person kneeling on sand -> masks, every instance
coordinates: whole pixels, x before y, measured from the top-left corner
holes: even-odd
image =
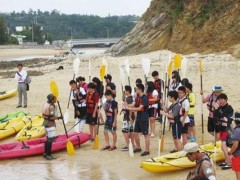
[[[116,145],[117,137],[116,131],[117,125],[118,104],[114,99],[113,100],[114,94],[109,90],[108,90],[105,92],[105,96],[107,100],[103,105],[103,109],[104,109],[106,115],[106,119],[104,127],[104,135],[106,144],[105,145],[101,150],[107,150],[111,151],[117,149]],[[109,140],[109,136],[108,132],[111,132],[113,137],[113,144],[111,148],[110,146]]]
[[[56,159],[51,154],[52,144],[55,138],[55,129],[56,125],[55,120],[63,119],[62,118],[57,116],[57,110],[55,105],[56,101],[56,97],[54,95],[50,94],[47,97],[47,103],[44,104],[42,110],[42,115],[44,119],[43,126],[45,127],[46,131],[46,135],[47,139],[45,143],[45,148],[43,156],[44,157],[48,160],[51,160]]]
[[[137,97],[135,103],[135,107],[130,106],[126,106],[126,109],[132,111],[137,111],[137,118],[135,123],[134,132],[135,136],[136,148],[134,149],[134,153],[141,152],[142,150],[140,146],[140,139],[139,135],[141,132],[144,136],[145,140],[145,150],[141,155],[141,156],[145,156],[150,154],[149,148],[150,146],[149,126],[149,116],[148,109],[149,103],[148,98],[144,93],[144,85],[142,84],[138,84],[136,85],[136,89]]]
[[[198,144],[196,143],[187,143],[184,147],[183,151],[180,154],[181,158],[182,157],[186,156],[190,161],[195,162],[196,162],[196,166],[194,170],[189,173],[187,177],[187,180],[201,179],[216,180],[216,174],[214,169],[213,164],[209,156],[204,153],[202,153],[199,151]]]
[[[231,149],[228,153],[230,156],[232,163],[232,170],[235,171],[237,179],[238,180],[240,180],[240,112],[235,112],[233,119],[236,125],[232,133],[232,142]]]
[[[124,136],[126,143],[125,147],[122,148],[122,151],[128,151],[129,149],[129,140],[131,137],[131,141],[134,147],[133,125],[135,118],[135,113],[131,111],[124,109],[121,111],[124,113],[123,122],[122,132]],[[129,86],[125,86],[125,94],[126,98],[124,103],[127,105],[131,106],[133,103],[133,96],[131,95],[132,91],[132,88]],[[124,107],[125,105],[125,104],[123,105]]]
[[[177,101],[178,97],[178,93],[175,91],[170,91],[168,94],[168,98],[171,103],[172,103],[170,107],[168,109],[164,109],[165,111],[166,112],[162,111],[161,112],[162,115],[167,117],[169,121],[172,125],[172,134],[174,141],[175,149],[169,152],[171,153],[178,152],[176,151],[181,151],[183,148],[183,146],[181,142],[182,129],[183,127],[182,123],[180,120],[180,115],[179,115],[181,107]]]

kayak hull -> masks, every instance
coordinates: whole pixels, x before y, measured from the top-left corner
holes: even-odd
[[[27,157],[31,156],[42,155],[44,151],[44,146],[46,141],[46,137],[42,138],[36,139],[33,140],[29,140],[24,142],[19,142],[4,144],[0,145],[0,160],[12,159],[16,158]],[[90,135],[89,134],[81,133],[71,133],[73,134],[69,134],[69,139],[75,147],[76,146],[82,144],[86,142],[90,139]],[[58,135],[52,145],[52,152],[55,152],[61,150],[66,149],[66,145],[67,141],[66,135]]]
[[[16,118],[22,116],[26,116],[30,114],[28,112],[18,111],[17,112],[13,112],[0,116],[0,123],[3,123],[8,121],[14,118]]]
[[[5,94],[0,95],[0,100],[6,99],[17,95],[17,89],[12,89],[14,90],[6,91]]]
[[[44,126],[42,126],[44,120],[42,116],[40,115],[38,115],[31,119],[31,121],[25,126],[23,128],[17,135],[15,138],[16,140],[21,141],[25,141],[27,140],[40,138],[44,136],[46,132]]]
[[[177,171],[182,170],[189,168],[195,167],[197,163],[189,161],[187,157],[180,157],[180,153],[178,152],[176,153],[175,153],[164,155],[159,157],[146,160],[145,161],[141,163],[141,168],[151,173],[164,173]],[[214,144],[212,143],[200,146],[201,151],[207,153],[213,161],[217,162],[225,160],[224,159],[224,155],[221,149],[221,143],[219,142],[217,142],[216,151],[214,148]]]

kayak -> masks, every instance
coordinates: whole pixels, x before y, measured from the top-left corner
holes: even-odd
[[[14,118],[4,123],[1,123],[0,126],[0,139],[3,139],[17,133],[18,132],[30,121],[30,117],[28,116],[19,116],[21,117]]]
[[[3,160],[17,158],[33,156],[38,155],[42,155],[44,151],[44,146],[46,141],[46,137],[42,138],[19,142],[4,144],[0,145],[0,160]],[[69,134],[69,139],[72,143],[75,146],[79,146],[84,143],[88,141],[90,139],[90,135],[89,134],[81,133],[71,133],[73,134]],[[61,150],[66,149],[67,139],[65,134],[57,136],[52,145],[52,152],[55,152]]]
[[[0,116],[0,123],[6,122],[14,118],[22,116],[26,116],[30,114],[27,112],[19,111],[15,111],[17,112],[12,112],[5,115]]]
[[[196,166],[196,162],[192,162],[186,157],[180,157],[180,152],[176,152],[176,153],[169,154],[147,160],[141,163],[141,168],[142,168],[147,171],[153,173],[163,173],[176,171],[183,170],[187,168],[191,168]],[[206,145],[201,145],[199,149],[200,149],[201,152],[204,152],[209,155],[211,159],[215,162],[223,161],[225,159],[224,156],[223,152],[221,149],[221,143],[219,140],[216,145],[216,153],[213,152],[215,152],[214,147],[214,143],[204,144]]]
[[[12,97],[17,95],[17,89],[15,89],[8,91],[0,92],[0,100],[1,100]]]
[[[44,136],[46,132],[45,131],[45,127],[42,125],[44,120],[42,116],[41,115],[37,115],[39,116],[36,116],[29,121],[17,135],[15,138],[16,140],[20,141],[24,141],[26,140],[39,138]]]

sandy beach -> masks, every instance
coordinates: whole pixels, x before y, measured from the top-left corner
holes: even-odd
[[[68,156],[65,150],[54,154],[59,159],[52,161],[46,161],[41,156],[2,161],[0,163],[1,170],[0,175],[6,179],[94,179],[118,179],[129,180],[138,179],[185,180],[189,170],[185,170],[166,174],[151,174],[140,168],[141,161],[157,156],[157,147],[160,127],[158,122],[156,122],[156,134],[155,138],[151,138],[150,156],[142,157],[138,154],[133,158],[129,157],[128,152],[121,152],[121,149],[125,144],[124,138],[121,132],[122,124],[122,117],[118,116],[117,133],[118,135],[117,150],[112,152],[102,152],[99,150],[92,150],[92,143],[88,142],[81,146],[81,148],[75,147],[75,156]],[[193,90],[197,96],[197,110],[196,114],[197,134],[197,142],[201,142],[200,91],[200,82],[198,66],[197,62],[200,57],[203,61],[203,71],[204,89],[206,93],[211,92],[213,85],[222,85],[225,93],[229,96],[229,102],[235,110],[240,109],[239,96],[239,78],[240,59],[236,59],[229,54],[221,53],[204,55],[198,54],[184,55],[181,76],[187,77],[193,83]],[[165,80],[166,64],[169,54],[174,55],[174,53],[167,51],[157,51],[151,53],[125,57],[112,57],[106,54],[98,54],[90,55],[84,54],[78,56],[81,60],[79,74],[83,76],[88,80],[88,60],[91,59],[91,77],[99,76],[99,68],[104,58],[108,64],[108,73],[113,74],[113,81],[117,86],[117,100],[121,105],[121,89],[119,77],[119,65],[123,65],[126,58],[130,60],[131,69],[130,73],[131,77],[131,84],[134,85],[135,79],[144,77],[143,71],[141,65],[141,58],[145,57],[151,59],[151,72],[155,70],[160,71],[160,77]],[[42,71],[44,75],[32,77],[32,81],[28,95],[28,109],[23,109],[30,112],[32,116],[36,115],[40,113],[42,104],[46,101],[46,96],[50,93],[49,82],[54,79],[59,87],[59,100],[64,112],[67,106],[69,87],[68,83],[73,74],[72,63],[75,57],[69,57],[68,59],[58,63],[39,67],[30,68],[26,67],[25,70],[31,70]],[[34,49],[30,50],[24,49],[0,49],[0,59],[10,59],[13,57],[32,55],[53,55],[59,52],[59,50],[50,50]],[[12,98],[0,101],[0,116],[8,112],[16,111],[17,97]],[[12,78],[2,79],[0,81],[0,91],[8,90],[16,88],[17,82]],[[217,178],[227,180],[235,179],[235,175],[232,170],[223,171],[217,167]],[[173,145],[172,137],[170,131],[166,131],[165,150],[162,154],[168,154]],[[205,133],[205,143],[213,142],[213,137],[208,134],[206,127],[208,110],[204,105]],[[67,126],[69,128],[74,124],[73,113],[73,108],[71,104],[70,109],[71,119]],[[57,133],[60,134],[64,133],[62,122],[57,122]],[[103,127],[100,125],[100,146],[104,146]],[[11,137],[0,141],[0,143],[13,142],[15,137]],[[55,71],[60,65],[64,66],[64,70],[60,71]],[[16,69],[5,69],[0,72],[11,71],[16,71]],[[144,145],[143,136],[141,142],[142,148]],[[85,131],[88,132],[88,127],[85,125]],[[149,73],[149,80],[152,78]]]

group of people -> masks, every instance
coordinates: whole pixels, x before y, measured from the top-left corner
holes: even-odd
[[[140,156],[146,156],[150,154],[150,139],[155,137],[155,122],[166,123],[166,118],[170,125],[175,148],[170,153],[181,151],[186,152],[187,157],[191,160],[197,161],[197,172],[207,177],[207,175],[202,168],[210,168],[208,175],[209,179],[214,179],[214,171],[211,167],[211,163],[206,156],[201,154],[196,143],[195,121],[194,117],[195,113],[196,96],[193,92],[193,85],[186,78],[181,80],[179,72],[175,71],[172,72],[172,81],[168,84],[161,80],[157,71],[153,71],[152,76],[153,80],[149,81],[145,80],[145,83],[140,79],[135,80],[135,89],[128,85],[124,86],[122,91],[123,95],[122,110],[119,110],[119,104],[116,100],[117,93],[116,86],[112,81],[112,76],[108,74],[104,76],[105,83],[101,82],[99,78],[94,77],[91,82],[87,84],[84,77],[79,77],[69,82],[71,89],[71,98],[74,109],[74,117],[76,118],[75,131],[82,132],[85,124],[88,124],[92,143],[97,135],[99,125],[104,125],[104,130],[105,146],[100,150],[105,150],[112,151],[117,149],[117,121],[118,115],[123,113],[123,122],[122,131],[126,145],[122,147],[122,151],[128,151],[130,138],[134,148],[134,153],[142,152]],[[240,134],[239,130],[240,120],[240,113],[235,113],[235,118],[233,108],[228,103],[228,96],[224,94],[221,86],[214,86],[212,92],[206,95],[201,91],[202,103],[206,103],[209,112],[207,128],[209,133],[214,136],[215,140],[221,140],[221,147],[224,153],[225,158],[225,162],[220,165],[223,170],[231,168],[236,172],[238,178],[240,178]],[[47,102],[43,107],[42,113],[44,118],[44,124],[47,134],[47,141],[45,145],[45,150],[44,157],[49,160],[55,159],[51,154],[51,145],[55,136],[55,120],[63,118],[58,116],[55,104],[57,98],[52,94],[47,95]],[[24,94],[24,107],[27,107],[27,103],[25,91],[25,87],[23,83],[27,75],[26,71],[22,70],[22,64],[18,64],[18,72],[15,77],[18,82],[19,95],[20,94],[18,107],[22,107],[21,95]],[[145,149],[143,152],[140,144],[140,133],[145,138]],[[232,129],[233,143],[229,146],[229,130]],[[110,142],[109,133],[111,133],[113,138],[112,144]],[[231,121],[235,120],[236,125],[234,129]],[[104,116],[101,112],[102,108],[104,111]],[[195,172],[188,177],[192,177]],[[232,147],[230,151],[229,147]]]

